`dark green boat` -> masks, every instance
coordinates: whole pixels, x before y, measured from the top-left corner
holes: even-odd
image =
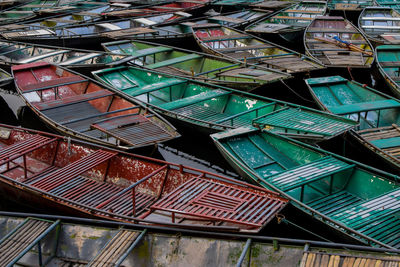
[[[262,127],[266,127],[280,133],[295,137],[316,140],[327,139],[342,133],[355,126],[356,122],[336,116],[329,115],[312,109],[227,88],[161,74],[155,71],[149,71],[134,67],[123,66],[92,72],[97,79],[119,90],[128,97],[139,100],[178,123],[183,123],[202,132],[208,133],[229,129],[252,125],[253,121]]]
[[[132,62],[145,68],[156,70],[162,73],[170,74],[176,76],[185,77],[238,89],[249,91],[263,85],[292,77],[291,75],[275,70],[254,65],[246,65],[236,61],[210,55],[168,46],[162,46],[158,44],[140,41],[123,40],[114,42],[104,43],[102,45],[106,51],[116,54],[120,54],[126,56],[130,56]]]
[[[306,82],[315,100],[322,109],[337,115],[342,115],[347,118],[357,121],[359,124],[355,131],[350,131],[350,135],[361,144],[389,164],[400,171],[400,127],[398,126],[400,122],[400,101],[396,99],[357,82],[348,80],[339,76],[332,76],[328,77],[307,79]]]
[[[396,0],[374,0],[375,3],[380,6],[389,7],[397,11],[400,11],[400,3]]]
[[[400,45],[381,45],[376,48],[376,61],[378,69],[380,73],[383,77],[386,82],[393,93],[397,98],[400,98],[400,74],[399,70],[400,66]]]
[[[269,189],[273,189],[290,199],[292,204],[301,210],[351,238],[373,246],[392,248],[400,249],[400,221],[398,217],[400,209],[400,184],[393,180],[400,181],[400,176],[395,176],[291,139],[268,132],[245,127],[220,133],[213,134],[212,137],[218,148],[233,167],[243,176]]]

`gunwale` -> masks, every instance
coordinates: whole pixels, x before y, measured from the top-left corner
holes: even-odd
[[[391,69],[390,66],[386,67],[384,67],[382,63],[386,62],[379,58],[381,52],[388,51],[394,51],[392,52],[398,51],[400,54],[400,45],[383,45],[377,47],[376,50],[375,60],[379,71],[384,78],[385,82],[386,82],[393,93],[397,98],[400,98],[400,88],[398,84],[397,83],[396,77],[397,76],[388,74],[388,72],[384,69],[386,68]],[[397,61],[396,57],[394,61]],[[391,73],[395,74],[395,71]]]

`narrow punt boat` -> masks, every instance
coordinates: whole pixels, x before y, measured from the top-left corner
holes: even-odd
[[[297,52],[258,38],[249,34],[230,28],[222,26],[218,24],[197,24],[192,26],[194,37],[202,49],[206,52],[243,61],[250,63],[256,63],[259,65],[277,69],[290,73],[307,72],[324,68],[321,63]]]
[[[26,43],[18,42],[4,41],[0,40],[0,66],[9,69],[14,65],[18,65],[42,61],[67,67],[85,73],[110,66],[126,60],[126,56],[104,52],[76,49],[64,48]]]
[[[71,214],[82,217],[93,217],[139,224],[153,224],[184,228],[199,228],[218,231],[259,232],[269,222],[275,218],[275,214],[284,208],[288,201],[275,193],[256,186],[216,174],[169,162],[108,149],[74,140],[68,140],[61,136],[47,134],[1,125],[0,152],[1,162],[0,187],[1,193],[21,202],[25,205],[37,205],[54,209],[65,214]]]
[[[376,46],[386,44],[400,43],[400,13],[391,8],[387,7],[366,7],[362,12],[359,17],[358,23],[360,31],[363,31],[367,38]]]
[[[209,4],[210,0],[180,0],[178,1],[169,1],[165,3],[155,4],[148,7],[136,8],[133,9],[129,8],[121,10],[113,11],[109,11],[103,12],[103,15],[107,17],[127,17],[149,15],[157,15],[165,13],[183,13],[196,15],[198,12],[200,15],[200,11],[204,11],[204,8]]]
[[[316,16],[321,15],[325,15],[327,7],[325,1],[317,1],[303,1],[280,11],[265,19],[262,19],[250,25],[246,28],[246,32],[255,33],[263,37],[267,37],[272,34],[279,34],[284,39],[290,42],[296,41],[300,38],[302,38],[305,28],[311,23]]]
[[[400,181],[400,177],[384,172],[297,141],[265,131],[253,130],[246,127],[225,132],[213,134],[212,137],[218,148],[224,156],[239,173],[250,180],[279,193],[290,199],[293,205],[308,214],[330,226],[333,230],[341,232],[351,238],[356,239],[368,245],[400,249],[400,222],[398,215],[400,204],[400,184],[392,180]]]
[[[138,41],[123,40],[102,44],[106,51],[115,54],[121,54],[130,57],[130,63],[134,63],[148,69],[153,69],[166,74],[189,78],[205,82],[210,82],[216,84],[246,91],[250,91],[262,85],[274,82],[292,77],[289,74],[270,69],[247,64],[246,66],[242,63],[236,61],[183,49],[146,42]]]
[[[20,41],[67,47],[81,47],[83,43],[89,46],[93,45],[96,46],[100,43],[110,41],[114,39],[121,39],[132,38],[144,40],[169,40],[179,38],[179,33],[165,29],[160,29],[154,26],[158,23],[164,22],[170,18],[184,17],[176,14],[167,14],[152,17],[112,20],[100,21],[78,25],[65,27],[58,27],[54,29],[44,29],[28,31],[18,31],[1,33],[1,36],[6,39]]]
[[[337,10],[347,12],[360,12],[363,8],[374,5],[374,0],[328,0],[327,3],[329,10]]]
[[[376,48],[376,61],[378,69],[380,73],[383,77],[385,81],[393,93],[397,98],[400,98],[400,75],[399,71],[400,63],[400,45],[381,45]]]
[[[337,115],[341,115],[359,122],[359,125],[356,131],[349,131],[352,137],[365,147],[398,170],[400,170],[400,126],[400,101],[371,88],[354,81],[349,81],[339,76],[307,79],[306,82],[316,102],[322,109]]]
[[[179,136],[174,127],[151,111],[145,108],[139,103],[133,100],[129,101],[122,97],[111,89],[101,85],[93,80],[58,66],[43,62],[38,62],[11,67],[17,90],[29,107],[48,125],[56,130],[65,134],[103,145],[120,148],[125,150],[153,145]]]
[[[13,81],[13,77],[9,73],[4,70],[0,68],[0,87],[1,87],[5,86],[9,84]]]
[[[257,124],[283,134],[312,141],[328,139],[342,133],[356,125],[353,121],[336,116],[332,116],[312,109],[227,88],[168,75],[163,75],[156,71],[145,70],[134,67],[121,66],[113,68],[92,72],[97,79],[115,88],[128,97],[142,101],[160,113],[174,121],[196,129],[200,132],[208,134],[213,132],[250,125],[257,120]]]
[[[305,31],[304,42],[307,54],[319,60],[329,67],[343,67],[366,68],[370,68],[374,60],[373,49],[366,37],[352,24],[347,20],[341,17],[334,17],[322,16],[317,18],[309,25]]]
[[[169,228],[167,233],[164,227],[151,226],[147,227],[143,226],[134,228],[125,223],[121,223],[102,220],[91,220],[74,217],[5,212],[1,212],[0,219],[0,248],[7,256],[1,259],[0,264],[5,267],[10,262],[20,266],[25,266],[41,259],[48,263],[44,266],[74,267],[85,266],[97,266],[105,262],[110,266],[132,266],[139,262],[142,266],[151,266],[155,263],[172,266],[187,266],[189,261],[191,267],[203,267],[205,262],[212,262],[214,266],[230,266],[234,264],[239,267],[244,261],[263,264],[273,263],[279,258],[279,266],[292,266],[295,261],[299,267],[330,267],[329,262],[344,262],[334,267],[350,267],[345,263],[365,263],[364,267],[397,267],[400,259],[398,250],[304,240],[255,235],[231,233],[225,233],[221,238],[217,233],[209,231],[199,231]],[[246,253],[254,250],[258,253],[249,253],[245,260]],[[40,254],[33,248],[41,247]],[[39,231],[31,231],[31,227]]]
[[[375,3],[380,6],[389,7],[399,12],[400,12],[400,5],[399,1],[395,0],[374,0]]]

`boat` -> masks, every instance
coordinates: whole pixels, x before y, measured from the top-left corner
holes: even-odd
[[[289,202],[272,191],[220,175],[182,165],[111,149],[55,135],[42,133],[22,128],[1,125],[1,159],[2,173],[0,177],[0,192],[25,205],[47,207],[65,215],[89,218],[104,219],[148,226],[152,225],[197,229],[242,233],[256,233],[263,229]]]
[[[330,16],[321,16],[315,18],[315,20],[309,25],[305,31],[304,40],[304,44],[307,54],[316,59],[319,60],[328,67],[341,67],[364,68],[370,68],[374,59],[374,51],[372,46],[364,35],[352,24],[347,20],[342,17]]]
[[[72,47],[81,48],[83,43],[89,47],[98,47],[100,43],[111,41],[114,39],[125,39],[129,37],[142,40],[174,40],[180,43],[179,33],[159,28],[155,26],[155,20],[162,19],[158,22],[167,21],[170,17],[175,19],[182,16],[174,14],[168,14],[149,17],[127,19],[109,20],[105,20],[89,23],[52,29],[44,29],[28,31],[18,31],[1,33],[2,37],[8,40],[27,42],[66,47]]]
[[[124,62],[130,59],[126,59],[126,56],[103,52],[78,49],[65,48],[27,43],[7,41],[0,40],[0,66],[9,70],[14,65],[19,65],[37,62],[46,62],[66,67],[84,73],[89,73],[95,70],[100,69]]]
[[[37,62],[27,64],[12,66],[12,72],[15,81],[16,89],[25,102],[38,117],[50,127],[66,135],[103,145],[126,150],[152,146],[158,143],[170,140],[179,136],[174,127],[162,118],[136,101],[128,100],[108,87],[102,85],[91,79],[59,66],[44,62]]]
[[[396,99],[355,81],[350,81],[340,76],[332,76],[328,77],[305,79],[306,83],[313,97],[321,109],[335,114],[344,116],[359,122],[359,126],[353,131],[349,131],[350,137],[367,149],[383,161],[397,170],[400,170],[400,134],[400,100]]]
[[[192,26],[194,37],[203,51],[221,56],[235,59],[250,63],[257,63],[257,65],[269,67],[290,73],[302,73],[325,68],[318,60],[313,59],[294,51],[256,37],[244,32],[216,24],[197,24]]]
[[[176,13],[187,14],[186,16],[201,14],[205,9],[208,4],[209,4],[210,0],[181,0],[179,1],[169,1],[162,3],[150,5],[146,7],[136,8],[128,8],[120,10],[112,11],[105,11],[102,15],[108,18],[111,17],[118,17],[123,18],[136,16],[151,15],[157,15],[171,13]]]
[[[311,23],[316,16],[321,15],[325,15],[327,7],[326,1],[317,1],[302,1],[277,12],[267,18],[256,21],[258,22],[253,23],[246,28],[246,32],[254,33],[266,38],[270,35],[274,34],[278,34],[284,39],[290,42],[294,42],[303,36],[305,28]]]
[[[130,62],[148,69],[152,69],[163,73],[181,77],[189,78],[205,82],[209,82],[220,85],[247,91],[253,90],[263,85],[290,78],[289,74],[270,69],[248,64],[246,66],[242,63],[236,61],[201,53],[153,43],[141,41],[127,40],[123,40],[101,44],[105,50],[114,54],[120,54],[129,57]]]
[[[167,263],[174,266],[183,266],[197,258],[190,266],[204,266],[204,262],[211,262],[216,266],[226,266],[230,265],[243,266],[248,262],[270,264],[279,260],[278,266],[290,266],[296,261],[300,267],[328,267],[330,262],[363,263],[367,266],[380,266],[397,266],[400,260],[399,250],[376,248],[346,244],[265,236],[227,233],[221,238],[217,233],[209,231],[187,231],[180,229],[169,228],[167,233],[160,227],[138,227],[134,228],[124,223],[118,223],[102,220],[90,220],[74,217],[29,213],[1,212],[0,219],[0,234],[3,238],[0,244],[1,248],[8,247],[11,239],[14,247],[6,251],[8,259],[1,261],[2,267],[13,260],[19,265],[28,265],[33,262],[39,261],[46,262],[45,266],[69,266],[97,264],[101,260],[111,265],[131,266],[138,262],[146,266]],[[42,255],[30,247],[38,247],[39,239]],[[38,228],[44,226],[42,230],[30,231],[30,227]],[[216,257],[216,255],[230,255],[226,257]],[[55,247],[69,249],[60,249],[52,251]],[[58,232],[59,239],[54,233]],[[247,253],[253,251],[258,253]]]
[[[394,181],[400,181],[400,177],[373,168],[289,138],[268,131],[243,127],[212,135],[214,142],[226,159],[242,176],[267,188],[275,191],[290,199],[292,204],[305,213],[329,226],[335,231],[367,245],[395,249],[400,249],[400,221],[398,217],[400,202],[400,184]]]
[[[279,10],[287,7],[294,4],[295,2],[296,1],[286,0],[279,1],[275,0],[265,0],[261,2],[260,2],[250,5],[252,8],[270,10]]]
[[[374,3],[379,6],[388,7],[389,7],[399,12],[400,10],[400,3],[396,0],[374,0]]]
[[[1,68],[0,69],[0,88],[1,88],[9,84],[13,81],[13,78],[10,73],[7,72]]]
[[[195,127],[197,132],[209,135],[210,133],[252,124],[256,121],[260,127],[267,128],[280,133],[312,142],[328,139],[338,135],[354,127],[356,123],[350,120],[320,112],[301,106],[259,96],[249,93],[228,88],[162,74],[154,70],[145,70],[141,68],[129,66],[121,66],[92,72],[96,79],[118,90],[127,97],[139,100],[175,123],[191,128]]]
[[[374,0],[330,0],[328,1],[327,2],[328,8],[329,10],[333,10],[347,12],[359,12],[364,8],[370,6],[374,6]]]
[[[400,45],[381,45],[376,48],[376,64],[379,72],[382,76],[394,95],[398,98],[400,98],[400,90],[399,86],[400,80],[400,74],[398,71],[400,66],[398,60],[400,53]]]
[[[387,7],[379,7],[375,6],[373,7],[366,7],[362,12],[359,17],[358,24],[359,28],[371,42],[375,47],[384,44],[391,44],[400,43],[400,13],[391,8]]]

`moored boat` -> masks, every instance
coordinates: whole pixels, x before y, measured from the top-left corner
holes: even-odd
[[[397,98],[400,98],[400,75],[399,71],[400,63],[399,65],[400,51],[400,45],[381,45],[376,48],[376,62],[378,69],[380,73],[383,77],[385,81],[393,93]]]
[[[355,131],[350,131],[350,136],[354,138],[357,142],[371,151],[374,155],[379,157],[394,168],[400,171],[400,126],[400,100],[396,99],[364,85],[354,81],[349,81],[339,76],[333,76],[329,77],[305,79],[307,84],[313,97],[317,103],[322,109],[337,115],[341,115],[359,122],[359,125]]]
[[[194,79],[205,82],[209,82],[220,85],[243,90],[250,91],[262,85],[274,82],[292,77],[289,74],[270,69],[248,64],[246,65],[236,61],[201,53],[158,44],[140,41],[128,40],[124,40],[101,44],[107,51],[116,54],[121,54],[129,57],[130,63],[134,63],[145,68],[156,70],[167,74]]]
[[[21,128],[1,125],[0,151],[2,173],[0,177],[0,189],[2,194],[21,202],[25,205],[37,205],[48,207],[66,215],[106,219],[134,224],[155,225],[162,225],[171,227],[213,229],[218,231],[259,232],[269,222],[275,218],[275,214],[284,208],[288,201],[274,192],[220,175],[169,162],[108,149],[55,135],[36,132]]]
[[[62,48],[58,47],[34,44],[0,40],[0,65],[9,69],[14,65],[18,65],[37,62],[46,62],[63,66],[76,70],[83,73],[89,73],[92,71],[110,66],[119,62],[123,62],[126,56],[103,52],[78,49]]]
[[[367,38],[376,46],[384,44],[400,43],[400,13],[391,8],[387,7],[366,7],[362,12],[359,17],[358,23],[360,31],[363,31]]]
[[[103,145],[125,149],[130,149],[156,145],[157,143],[169,140],[179,136],[174,127],[163,119],[134,100],[129,101],[111,89],[101,85],[93,80],[58,66],[43,62],[37,62],[12,67],[16,88],[27,105],[50,127],[64,134]]]
[[[347,20],[341,17],[320,16],[322,17],[316,17],[313,22],[309,25],[305,31],[304,40],[304,44],[307,54],[319,60],[328,67],[342,67],[365,68],[371,67],[374,59],[374,51],[371,45],[365,36],[352,24]]]
[[[318,60],[314,60],[306,56],[294,51],[256,37],[241,31],[215,24],[197,24],[192,26],[193,30],[193,34],[200,47],[206,52],[232,58],[243,61],[273,68],[290,73],[298,73],[307,72],[324,68],[324,67]]]
[[[293,205],[309,215],[327,224],[334,230],[345,234],[349,237],[373,246],[400,249],[400,221],[397,217],[400,203],[400,191],[399,176],[392,175],[384,172],[291,139],[265,131],[256,130],[247,128],[240,128],[234,130],[213,134],[212,138],[223,155],[240,174],[265,187],[276,191],[290,199]]]
[[[299,3],[295,4],[272,15],[265,19],[262,19],[250,25],[246,28],[246,32],[250,32],[267,37],[272,34],[279,34],[284,39],[290,42],[299,40],[297,39],[302,37],[305,29],[317,15],[325,15],[327,7],[325,1],[302,1]]]
[[[260,127],[266,127],[277,132],[294,137],[311,141],[318,141],[331,138],[344,132],[353,127],[355,123],[350,120],[330,115],[308,108],[223,87],[175,77],[170,75],[163,75],[156,71],[133,67],[122,66],[93,72],[94,76],[99,80],[115,88],[128,97],[142,101],[157,111],[175,122],[183,124],[191,128],[195,127],[199,132],[208,133],[250,125],[256,121]]]
[[[399,12],[400,10],[400,3],[396,0],[374,0],[375,3],[380,6],[389,7],[393,9],[394,9]]]
[[[374,5],[374,0],[328,0],[327,2],[329,10],[336,10],[346,12],[360,12],[363,8]]]

